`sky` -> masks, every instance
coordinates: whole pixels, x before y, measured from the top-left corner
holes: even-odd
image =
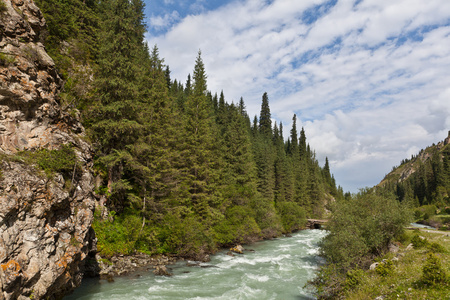
[[[260,112],[262,94],[267,91],[273,121],[283,124],[285,139],[289,136],[293,115],[297,114],[297,129],[304,127],[307,139],[322,167],[327,156],[336,181],[345,191],[356,192],[361,188],[374,186],[402,160],[416,154],[422,149],[445,139],[450,129],[450,0],[196,0],[146,0],[147,40],[150,46],[157,45],[160,55],[171,70],[171,78],[185,83],[188,75],[192,74],[197,54],[200,49],[208,78],[208,90],[219,93],[223,90],[227,103],[237,103],[242,96],[251,119]]]

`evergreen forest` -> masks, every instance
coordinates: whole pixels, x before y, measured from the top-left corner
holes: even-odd
[[[448,205],[450,192],[450,146],[442,142],[437,145],[433,145],[422,150],[417,155],[413,155],[410,159],[404,159],[398,167],[394,167],[392,171],[385,178],[380,184],[380,188],[395,193],[399,201],[409,203],[411,207],[417,208],[417,207],[430,205],[438,207],[444,207]]]
[[[243,98],[237,104],[226,100],[223,92],[208,90],[207,73],[200,50],[193,64],[193,71],[183,81],[172,79],[169,66],[165,64],[156,45],[147,45],[145,41],[144,4],[142,0],[36,0],[47,21],[47,32],[43,35],[46,49],[55,61],[59,73],[65,83],[59,100],[63,109],[74,116],[80,117],[95,151],[96,193],[106,208],[97,208],[93,226],[97,235],[99,251],[104,256],[141,252],[151,254],[163,253],[199,259],[223,246],[269,238],[304,228],[307,218],[320,218],[331,201],[344,198],[342,188],[337,187],[327,159],[322,168],[307,141],[305,130],[297,128],[295,114],[289,137],[283,137],[283,123],[272,122],[268,94],[262,91],[260,116],[249,116]]]

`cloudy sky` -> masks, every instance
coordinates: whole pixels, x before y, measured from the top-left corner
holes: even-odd
[[[291,127],[293,113],[297,114],[299,129],[304,126],[307,138],[322,166],[327,155],[337,183],[347,191],[356,192],[359,188],[376,185],[394,166],[427,146],[445,139],[450,128],[450,0],[176,0],[146,0],[146,14],[149,32],[147,37],[150,46],[157,45],[161,55],[172,71],[172,78],[185,82],[188,74],[192,72],[197,54],[200,48],[208,77],[208,89],[214,93],[223,90],[227,103],[236,102],[243,97],[251,118],[259,113],[262,94],[267,91],[273,120],[283,123],[286,138]]]

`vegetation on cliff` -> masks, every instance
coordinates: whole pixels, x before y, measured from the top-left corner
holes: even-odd
[[[272,124],[268,93],[262,93],[261,113],[251,123],[242,98],[238,104],[226,102],[223,92],[219,95],[208,90],[206,69],[199,51],[194,67],[185,84],[171,79],[169,67],[165,65],[156,46],[150,49],[144,41],[143,4],[142,0],[74,1],[53,0],[49,1],[36,0],[48,20],[48,35],[45,43],[66,81],[60,102],[76,115],[78,110],[96,151],[96,169],[98,176],[97,194],[105,201],[110,213],[105,217],[99,209],[93,225],[99,239],[99,248],[102,254],[109,255],[139,251],[147,253],[172,253],[183,256],[199,258],[221,246],[271,237],[304,227],[306,216],[320,217],[326,204],[336,198],[343,198],[342,189],[337,188],[327,160],[323,169],[307,143],[304,129],[298,136],[295,115],[290,137],[285,141],[281,124]]]

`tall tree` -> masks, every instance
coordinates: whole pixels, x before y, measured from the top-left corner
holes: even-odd
[[[268,137],[270,137],[272,133],[272,125],[270,109],[269,105],[269,101],[267,93],[265,92],[262,97],[262,101],[260,114],[259,121],[259,130],[262,135]]]
[[[144,95],[145,91],[142,74],[146,73],[142,63],[148,56],[148,49],[143,42],[145,29],[143,8],[144,4],[139,0],[112,0],[107,3],[101,3],[104,12],[102,22],[102,31],[98,62],[99,66],[96,73],[97,101],[92,111],[90,132],[97,145],[101,160],[108,170],[108,184],[112,193],[117,195],[117,202],[123,202],[130,187],[128,181],[122,178],[124,167],[131,156],[126,154],[128,146],[133,144],[142,136],[146,134],[146,128],[138,112],[142,110],[141,104],[146,101]]]
[[[220,164],[220,158],[217,152],[220,148],[217,144],[217,131],[213,117],[213,111],[212,104],[207,98],[207,77],[203,61],[201,57],[201,53],[199,50],[195,65],[193,79],[192,91],[189,96],[186,103],[185,139],[184,156],[186,161],[187,177],[187,182],[190,198],[195,212],[202,217],[207,218],[211,216],[211,209],[218,205],[214,187],[217,182],[218,170],[218,164]]]

